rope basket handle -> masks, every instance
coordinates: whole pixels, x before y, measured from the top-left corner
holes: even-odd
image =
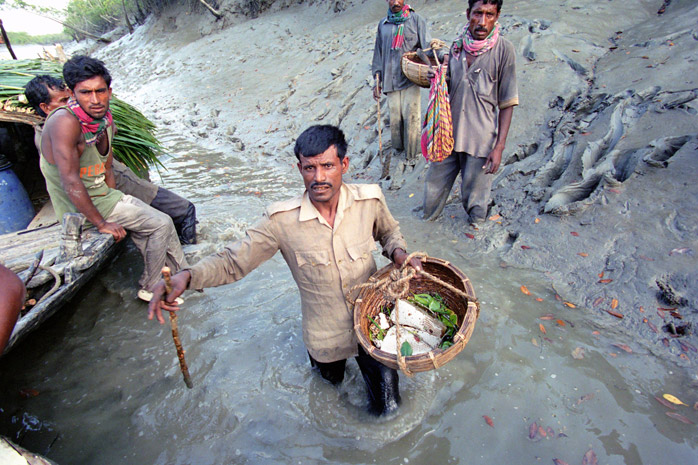
[[[441,49],[446,48],[446,42],[440,39],[432,39],[430,46],[425,50],[432,50],[433,52],[434,58],[438,67],[440,68],[441,64],[439,60],[438,55],[436,52]]]
[[[446,42],[440,39],[436,38],[435,38],[431,40],[429,48],[430,49],[434,50],[434,51],[439,49],[446,48],[447,46]]]

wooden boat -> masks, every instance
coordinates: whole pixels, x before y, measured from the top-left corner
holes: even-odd
[[[38,454],[31,452],[16,444],[6,437],[4,436],[0,436],[0,463],[8,464],[47,465],[56,465],[56,463]]]
[[[47,208],[43,209],[26,229],[0,236],[0,262],[17,274],[27,287],[27,302],[15,327],[5,350],[6,353],[38,326],[53,315],[113,257],[119,249],[111,234],[101,234],[94,228],[83,231],[84,216],[80,214],[66,214],[61,225],[54,220],[44,224],[42,218],[47,218],[47,211],[53,219],[52,209],[49,203]]]
[[[33,218],[23,229],[16,231],[12,228],[0,228],[0,262],[19,276],[27,288],[27,301],[4,352],[8,352],[32,331],[54,314],[110,260],[119,249],[110,234],[100,234],[94,227],[83,231],[84,216],[80,214],[67,214],[61,226],[57,221],[39,169],[38,154],[33,143],[33,125],[40,123],[44,120],[23,112],[0,109],[0,146],[3,157],[11,161],[12,170],[26,193],[29,210],[28,220]],[[7,198],[6,186],[0,185],[0,193]],[[0,216],[2,220],[13,212],[5,211]],[[11,210],[13,206],[8,207],[3,203],[4,210]]]

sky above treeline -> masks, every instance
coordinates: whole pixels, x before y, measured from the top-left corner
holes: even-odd
[[[6,30],[12,32],[26,32],[32,35],[42,35],[59,33],[63,31],[63,26],[57,22],[40,16],[25,10],[13,9],[5,7],[0,12],[0,17]],[[43,7],[51,7],[57,9],[64,9],[68,4],[70,0],[27,0],[30,4]]]

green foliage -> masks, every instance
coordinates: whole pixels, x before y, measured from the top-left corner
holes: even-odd
[[[164,167],[157,157],[164,151],[154,134],[156,126],[142,114],[138,109],[118,98],[113,96],[110,103],[110,108],[118,130],[113,143],[113,152],[114,156],[138,174],[142,175],[148,166]],[[32,60],[0,60],[0,105],[9,104],[19,107],[28,107],[24,101],[24,85],[37,75],[42,74],[49,74],[62,79],[62,64],[44,60],[34,59]],[[0,112],[0,121],[3,116]]]
[[[63,12],[55,8],[34,5],[32,1],[18,0],[0,0],[0,9],[4,6],[24,9],[55,20],[65,26],[64,32],[77,40],[87,37],[96,38],[122,25],[142,24],[150,14],[158,14],[174,4],[187,4],[191,11],[206,11],[203,1],[213,8],[218,8],[219,0],[71,0]],[[253,16],[260,2],[249,0],[248,9]],[[273,0],[267,0],[260,3],[265,5],[273,3]]]
[[[458,329],[458,318],[456,314],[447,307],[442,296],[437,293],[431,294],[423,293],[421,294],[414,294],[408,301],[428,311],[440,320],[446,327],[446,331],[442,339],[440,348],[444,350],[453,345],[453,339]]]
[[[114,156],[132,169],[135,173],[140,174],[147,171],[149,164],[158,167],[164,167],[156,156],[162,153],[162,148],[154,135],[155,125],[149,120],[136,108],[125,102],[113,96],[110,106],[114,120],[117,125],[118,131],[114,138],[113,147]]]
[[[6,4],[8,7],[22,9],[36,13],[44,16],[57,18],[61,16],[60,10],[50,7],[39,6],[27,1],[21,0],[11,0],[7,2],[3,0],[0,0],[0,7]]]
[[[370,316],[367,317],[375,328],[375,337],[374,335],[374,331],[371,331],[370,335],[372,340],[375,338],[375,340],[383,340],[385,336],[385,330],[383,330],[378,322]]]
[[[65,11],[65,22],[70,25],[89,32],[97,34],[102,34],[118,26],[120,18],[123,14],[123,9],[121,0],[71,0],[68,5]],[[130,1],[127,3],[134,3]]]
[[[62,68],[60,64],[43,60],[34,59],[32,60],[0,60],[0,101],[4,102],[9,99],[13,101],[13,103],[18,102],[18,96],[23,94],[25,84],[34,77],[39,74],[49,74],[62,78]]]
[[[11,44],[16,45],[30,44],[47,45],[52,45],[56,43],[63,43],[71,40],[70,36],[64,33],[55,34],[37,35],[38,36],[31,35],[25,32],[8,32],[8,36]]]
[[[75,28],[95,34],[102,34],[127,23],[125,15],[129,18],[128,22],[142,24],[149,14],[162,12],[168,5],[185,2],[183,0],[71,0],[66,9],[65,16],[65,23]]]

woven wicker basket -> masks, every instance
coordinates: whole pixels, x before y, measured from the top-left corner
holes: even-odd
[[[430,57],[430,65],[424,64],[422,60],[418,57],[416,52],[408,52],[402,55],[401,64],[402,71],[409,80],[421,87],[428,88],[430,87],[430,79],[426,76],[430,66],[437,66],[436,60],[432,57]],[[444,69],[444,72],[447,68],[447,64]]]
[[[479,313],[479,305],[477,301],[470,301],[442,285],[426,278],[418,280],[412,279],[410,283],[410,293],[438,292],[444,299],[446,306],[457,314],[459,329],[454,337],[452,346],[444,350],[438,348],[427,353],[405,357],[406,367],[411,372],[422,372],[439,368],[454,358],[467,344],[473,332]],[[368,316],[375,318],[382,306],[390,305],[390,301],[375,289],[364,287],[360,292],[354,306],[354,328],[359,343],[374,359],[391,368],[398,369],[397,356],[380,350],[370,341]],[[423,262],[424,271],[475,298],[474,288],[467,276],[449,262],[436,258],[427,257]],[[394,267],[390,264],[374,273],[368,282],[374,282],[386,277]]]

